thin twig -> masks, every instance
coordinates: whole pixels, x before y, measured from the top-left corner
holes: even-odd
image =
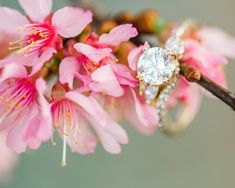
[[[198,84],[205,89],[218,98],[233,109],[235,112],[235,94],[221,86],[217,84],[205,76],[200,73],[200,71],[195,68],[191,66],[189,66],[185,63],[181,63],[180,65],[181,73],[189,82],[194,82]]]

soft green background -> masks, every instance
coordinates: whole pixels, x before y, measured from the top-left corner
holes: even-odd
[[[145,137],[140,135],[130,128],[127,128],[130,138],[130,145],[123,147],[123,152],[117,156],[108,155],[100,146],[95,154],[88,156],[84,156],[73,154],[68,155],[69,165],[65,168],[60,168],[61,144],[54,148],[50,143],[45,145],[39,150],[35,152],[31,151],[23,155],[10,183],[6,186],[0,186],[2,188],[61,188],[68,187],[91,188],[128,188],[132,187],[139,188],[168,188],[172,187],[177,188],[235,188],[235,114],[226,106],[222,102],[205,99],[202,105],[201,111],[186,133],[181,137],[174,139],[166,138],[158,133],[151,137]],[[235,27],[234,23],[235,13],[235,0],[121,0],[96,0],[95,2],[103,6],[105,11],[112,13],[125,9],[136,11],[149,7],[159,9],[163,17],[173,20],[182,20],[185,18],[192,17],[198,19],[203,22],[209,23],[223,28],[235,36]],[[235,68],[234,61],[227,68],[230,89],[235,91]],[[6,5],[14,8],[18,7],[16,0],[2,0],[2,5]],[[66,2],[62,0],[54,0],[55,9],[62,7]]]

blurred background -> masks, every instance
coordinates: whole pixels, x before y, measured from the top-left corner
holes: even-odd
[[[235,114],[229,108],[219,101],[214,101],[205,98],[199,114],[185,134],[180,137],[172,139],[167,138],[158,133],[150,137],[146,137],[139,134],[127,125],[125,127],[129,134],[130,141],[129,145],[123,147],[123,152],[119,155],[115,156],[107,154],[100,146],[94,154],[87,156],[83,156],[76,154],[68,153],[68,166],[64,168],[60,167],[60,163],[62,148],[62,143],[58,142],[57,146],[54,148],[50,142],[42,146],[40,150],[36,151],[29,151],[22,156],[18,165],[12,176],[11,181],[5,185],[0,185],[0,188],[62,188],[66,187],[95,188],[128,188],[132,187],[139,188],[157,188],[155,187],[167,188],[171,187],[178,188],[219,188],[224,187],[228,188],[235,187]],[[107,12],[114,14],[121,10],[128,10],[136,12],[146,8],[154,8],[160,11],[163,18],[170,20],[180,21],[186,18],[194,18],[204,23],[220,27],[235,36],[235,26],[234,22],[235,14],[234,10],[235,4],[234,0],[151,0],[95,0],[95,3],[102,7]],[[235,62],[231,61],[226,70],[230,89],[235,92]],[[20,9],[16,0],[0,0],[1,6],[7,6]],[[61,0],[54,0],[54,10],[67,5],[71,1]]]

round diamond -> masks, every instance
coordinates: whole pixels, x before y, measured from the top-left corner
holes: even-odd
[[[141,79],[146,83],[152,85],[159,85],[170,79],[176,67],[176,63],[172,56],[168,55],[167,51],[163,49],[158,47],[153,47],[155,48],[150,48],[145,51],[140,57],[138,63],[138,72]]]

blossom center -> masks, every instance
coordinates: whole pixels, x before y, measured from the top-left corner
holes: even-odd
[[[78,116],[76,106],[73,102],[67,99],[63,98],[55,102],[52,106],[51,110],[53,115],[53,119],[54,127],[58,130],[60,134],[63,138],[63,145],[62,162],[62,166],[66,166],[67,162],[66,161],[66,154],[67,142],[71,144],[78,144],[82,147],[82,143],[79,142],[79,138],[78,136],[80,133],[80,131],[78,123]]]
[[[23,38],[17,41],[13,42],[10,43],[10,50],[17,50],[17,54],[23,54],[26,56],[28,56],[40,51],[43,48],[50,45],[52,42],[55,36],[55,30],[53,26],[43,23],[44,24],[36,23],[35,24],[31,24],[25,25],[22,31],[24,36]]]
[[[36,96],[36,89],[34,83],[32,83],[33,81],[26,79],[20,79],[18,80],[7,80],[8,83],[4,82],[0,85],[0,122],[4,120],[7,117],[14,114],[18,114],[14,112],[17,112],[22,111],[32,104]]]
[[[54,127],[57,128],[62,136],[70,136],[72,132],[72,138],[78,145],[78,141],[76,141],[76,138],[80,131],[77,118],[77,112],[75,104],[71,101],[67,99],[60,99],[52,105],[52,111],[54,123]]]

